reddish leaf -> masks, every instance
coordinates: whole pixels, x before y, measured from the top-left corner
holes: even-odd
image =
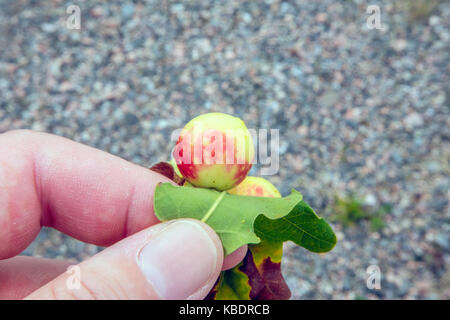
[[[219,300],[233,300],[237,299],[242,300],[246,299],[257,300],[284,300],[290,298],[291,293],[282,275],[281,270],[282,242],[271,242],[264,240],[260,244],[254,245],[249,245],[249,249],[243,261],[237,266],[229,270],[222,272],[220,277],[206,298],[210,300],[214,299]]]
[[[281,262],[273,262],[270,256],[265,257],[259,266],[256,265],[251,250],[248,251],[242,265],[238,268],[248,276],[251,288],[250,297],[253,300],[286,300],[290,298],[291,294],[290,289],[289,289],[281,272]]]
[[[222,277],[224,272],[223,271],[220,275],[220,276],[216,281],[214,285],[208,294],[205,298],[204,300],[213,300],[215,299],[219,289],[219,285],[221,278]]]
[[[151,167],[150,170],[154,171],[165,176],[166,177],[170,179],[179,185],[183,185],[185,181],[185,179],[177,175],[173,167],[170,163],[166,162],[159,162]]]

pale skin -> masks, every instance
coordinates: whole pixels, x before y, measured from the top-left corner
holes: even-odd
[[[194,257],[194,261],[202,267],[211,269],[208,277],[204,279],[198,276],[199,283],[186,284],[186,276],[174,277],[159,285],[149,279],[138,262],[143,246],[151,248],[156,239],[172,227],[166,223],[159,223],[153,212],[153,194],[158,182],[171,182],[159,174],[99,150],[53,135],[23,130],[15,130],[0,135],[0,299],[160,299],[164,298],[185,299],[203,299],[215,283],[220,271],[233,267],[243,259],[247,250],[246,245],[223,260],[223,250],[218,236],[205,224],[195,221],[178,224],[195,236],[175,243],[163,244],[176,249],[160,254],[155,261],[146,261],[146,271],[150,268],[154,278],[153,262],[164,269],[166,262],[168,270],[174,266],[181,266]],[[18,256],[34,240],[42,226],[52,227],[79,240],[108,248],[78,265],[81,271],[81,290],[71,291],[66,285],[69,274],[64,271],[75,262]],[[188,241],[198,235],[210,239],[212,244],[208,250],[201,250]],[[190,273],[189,266],[182,269],[192,275],[195,270]],[[150,250],[153,258],[158,250]],[[176,256],[170,252],[179,252]]]

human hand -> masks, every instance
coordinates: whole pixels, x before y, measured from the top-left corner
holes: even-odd
[[[158,182],[171,182],[161,175],[104,152],[52,135],[17,129],[0,135],[0,299],[112,299],[203,299],[211,289],[221,271],[232,267],[241,261],[247,250],[246,245],[224,259],[220,239],[209,226],[197,220],[183,219],[160,223],[153,213],[153,193]],[[79,288],[71,288],[66,284],[70,274],[65,272],[70,263],[66,261],[17,256],[33,241],[42,226],[52,227],[82,241],[108,247],[98,254],[79,264]]]

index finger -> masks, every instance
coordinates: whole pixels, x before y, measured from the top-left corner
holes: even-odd
[[[153,211],[153,194],[158,183],[171,181],[163,176],[144,168],[102,151],[53,135],[23,130],[19,130],[0,134],[0,244],[0,259],[11,257],[23,251],[36,236],[42,226],[53,227],[79,240],[98,245],[106,246],[118,241],[127,236],[158,222]]]

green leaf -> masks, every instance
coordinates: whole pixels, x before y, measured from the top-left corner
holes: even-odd
[[[250,243],[258,243],[260,240],[254,231],[254,223],[256,218],[261,215],[271,219],[278,219],[289,214],[301,200],[302,196],[298,191],[292,190],[291,195],[281,198],[275,198],[244,196],[234,195],[209,189],[197,188],[187,188],[174,186],[169,183],[164,183],[157,186],[154,198],[154,208],[157,218],[162,221],[180,218],[193,218],[204,221],[214,229],[221,239],[226,256],[234,251],[242,245]]]
[[[289,214],[275,220],[270,219],[264,216],[260,216],[256,219],[254,227],[257,236],[266,238],[273,241],[279,241],[281,242],[290,240],[299,245],[313,252],[321,253],[330,251],[336,245],[337,241],[336,237],[331,227],[324,219],[320,218],[306,202],[300,201]]]

